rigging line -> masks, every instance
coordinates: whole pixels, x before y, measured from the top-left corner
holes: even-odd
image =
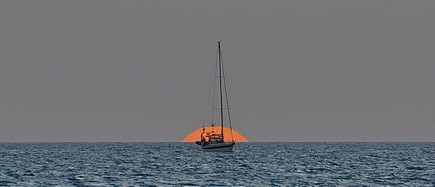
[[[213,124],[214,120],[214,113],[213,109],[215,106],[215,104],[213,100],[215,93],[215,78],[217,71],[217,59],[212,67],[213,69],[213,73],[212,75],[209,83],[209,87],[207,96],[206,107],[203,122],[204,126],[207,122],[207,118],[209,118],[208,112],[211,111],[212,116],[211,119],[211,124]],[[211,101],[212,105],[212,109],[210,111],[209,107]],[[211,100],[212,98],[212,101],[209,100]],[[210,98],[211,95],[211,99]]]
[[[217,79],[216,75],[218,74],[219,56],[219,52],[217,49],[216,54],[216,60],[215,62],[213,76],[215,76],[211,79],[213,80],[212,85],[213,89],[211,103],[212,101],[212,110],[211,108],[212,115],[212,119],[211,123],[214,124],[217,120],[215,118],[215,112],[213,108],[216,108],[216,103],[215,98],[216,100]]]
[[[229,126],[230,128],[231,140],[234,141],[233,135],[232,124],[230,113],[230,110],[229,101],[227,88],[226,79],[226,75],[225,77],[224,75],[223,80],[225,95],[226,103],[228,118]],[[222,73],[224,74],[223,61],[222,57],[221,56],[222,66]]]

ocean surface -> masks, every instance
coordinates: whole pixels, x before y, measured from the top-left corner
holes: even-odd
[[[0,186],[396,186],[435,186],[435,143],[237,143],[233,152],[225,153],[202,152],[197,145],[190,143],[0,143]]]

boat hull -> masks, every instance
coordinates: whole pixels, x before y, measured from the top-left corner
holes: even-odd
[[[225,142],[223,143],[211,144],[203,146],[201,146],[201,148],[203,151],[210,152],[232,152],[233,150],[233,146],[236,144],[233,142]]]

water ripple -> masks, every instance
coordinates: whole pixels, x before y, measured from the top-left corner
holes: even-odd
[[[202,152],[196,145],[187,143],[0,143],[0,186],[290,186],[390,186],[394,185],[411,186],[435,186],[435,164],[433,156],[435,152],[435,143],[240,143],[236,145],[234,153],[216,153]]]

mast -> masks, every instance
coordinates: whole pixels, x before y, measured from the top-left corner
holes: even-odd
[[[220,110],[221,130],[222,140],[224,140],[224,126],[223,105],[223,97],[222,82],[223,74],[222,76],[223,71],[222,56],[221,49],[220,40],[217,41],[218,45],[218,56],[219,74],[219,84],[220,90],[219,88],[220,100]]]

